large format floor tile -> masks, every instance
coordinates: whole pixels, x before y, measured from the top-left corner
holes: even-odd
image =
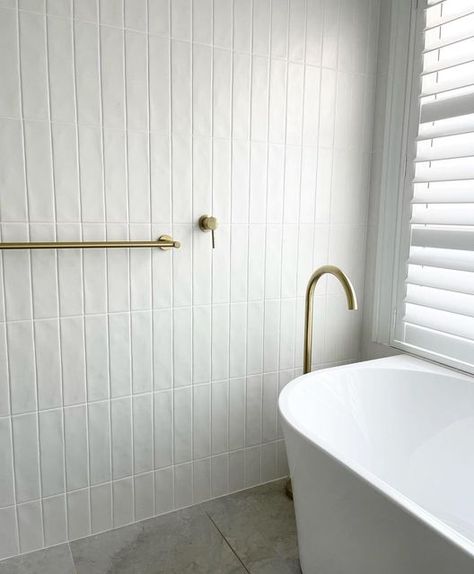
[[[251,574],[293,574],[300,573],[297,545],[296,528],[293,505],[284,492],[284,481],[279,481],[205,503],[203,507]]]
[[[78,574],[184,574],[188,573],[205,574],[243,574],[245,570],[234,553],[204,512],[198,507],[155,518],[110,532],[70,543]]]
[[[284,491],[284,481],[278,481],[183,510],[56,547],[0,562],[0,574],[300,574],[298,558],[295,520],[292,502],[286,498]]]
[[[3,561],[0,562],[0,574],[76,574],[76,572],[68,543],[58,546]]]

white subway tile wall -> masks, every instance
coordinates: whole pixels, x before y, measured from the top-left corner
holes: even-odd
[[[181,250],[3,252],[0,267],[0,559],[92,534],[286,475],[285,450],[277,415],[277,393],[302,367],[304,287],[313,268],[327,262],[341,265],[353,280],[362,301],[379,0],[0,0],[0,228],[2,241],[154,238],[168,232],[183,243]],[[315,367],[359,359],[361,313],[348,313],[338,283],[324,279],[316,294]],[[206,212],[220,218],[213,252],[209,235],[199,232],[196,219]]]

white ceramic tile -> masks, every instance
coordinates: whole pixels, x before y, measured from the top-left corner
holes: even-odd
[[[220,380],[229,377],[229,310],[227,305],[214,305],[212,313],[212,380]]]
[[[244,450],[232,452],[229,455],[229,491],[231,492],[241,490],[244,488]]]
[[[231,230],[229,225],[220,225],[218,230],[215,233],[215,249],[212,250],[213,263],[212,267],[213,271],[212,282],[212,301],[216,304],[229,302],[230,290],[230,236]]]
[[[308,64],[320,65],[322,57],[323,25],[324,19],[323,4],[324,4],[323,0],[307,0],[307,7],[306,32],[306,60]]]
[[[9,157],[8,162],[1,162],[0,167],[0,174],[4,183],[0,189],[0,196],[2,203],[2,221],[15,220],[25,220],[27,211],[26,196],[26,183],[23,170],[24,162],[22,143],[22,126],[21,121],[4,118],[0,118],[0,151],[1,157]]]
[[[9,353],[9,362],[10,384],[11,402],[12,414],[20,413],[34,410],[37,406],[36,387],[36,374],[35,369],[32,324],[29,322],[8,323],[7,332],[7,337]]]
[[[194,136],[193,142],[193,220],[196,221],[204,214],[210,214],[212,203],[212,160],[213,156],[212,139],[208,137]],[[209,246],[207,241],[206,247]]]
[[[192,5],[191,0],[171,0],[171,11],[172,33],[173,38],[184,40],[191,40],[192,18]]]
[[[251,51],[251,45],[252,41],[251,34],[252,7],[251,0],[241,0],[234,4],[234,50],[238,51],[247,52]]]
[[[248,225],[233,225],[231,231],[231,260],[230,279],[231,283],[230,288],[231,289],[230,296],[232,302],[243,301],[247,300],[248,284],[247,278],[248,276],[248,259],[249,237]]]
[[[124,48],[123,32],[113,28],[105,27],[101,27],[100,33],[101,53],[101,84],[103,119],[103,123],[104,127],[115,128],[123,128],[125,119],[124,114],[124,72],[123,68]]]
[[[247,304],[243,303],[236,303],[231,305],[230,313],[229,360],[229,365],[230,377],[239,377],[245,375],[247,366],[246,346],[247,314]]]
[[[44,120],[48,118],[48,105],[47,94],[45,41],[45,22],[42,15],[25,12],[19,12],[21,75],[23,110],[24,117],[29,119]]]
[[[336,89],[336,73],[332,70],[323,68],[322,72],[321,81],[320,112],[319,145],[323,147],[332,147],[334,138],[334,125],[335,111]]]
[[[150,128],[154,130],[165,132],[169,129],[170,121],[170,44],[166,39],[154,36],[149,36],[149,64],[150,76],[149,80],[150,100]],[[166,89],[162,88],[166,85]]]
[[[212,37],[213,9],[213,0],[194,0],[192,7],[192,16],[193,20],[192,27],[192,33],[193,41],[203,44],[211,44],[213,39]]]
[[[295,61],[303,61],[305,54],[305,36],[307,23],[306,18],[306,0],[291,0],[289,4],[290,5],[289,20],[289,59]]]
[[[96,484],[105,482],[111,480],[111,453],[110,420],[110,407],[108,402],[97,402],[89,405],[88,410],[88,427],[89,449],[90,477],[91,484]]]
[[[76,125],[53,123],[52,128],[53,150],[53,171],[55,191],[55,203],[56,217],[58,221],[67,222],[79,221],[80,206],[79,201],[79,185],[77,159]]]
[[[6,507],[14,504],[14,486],[12,458],[12,440],[10,420],[6,418],[2,418],[0,421],[0,507]]]
[[[102,249],[97,249],[84,252],[83,259],[84,285],[84,292],[85,314],[97,314],[106,312],[106,252]],[[85,240],[91,240],[85,232]],[[105,238],[102,234],[101,240]]]
[[[250,147],[249,142],[241,140],[235,140],[233,145],[232,154],[232,223],[244,223],[248,222],[249,198],[249,180],[250,158]]]
[[[155,464],[155,468],[162,468],[170,466],[173,461],[173,399],[171,391],[163,391],[154,394],[154,420],[155,438],[154,436],[155,452],[154,458]]]
[[[6,316],[7,320],[21,320],[31,318],[31,313],[32,309],[31,300],[30,272],[29,265],[30,258],[26,252],[22,253],[8,253],[3,254],[6,309]],[[19,240],[24,240],[24,237],[19,237]],[[8,241],[4,233],[3,238]]]
[[[245,483],[245,487],[250,487],[254,486],[259,483],[261,479],[260,472],[261,465],[260,452],[260,447],[255,447],[244,450],[244,461]]]
[[[83,19],[89,21],[97,21],[97,5],[96,0],[73,0],[74,10],[74,14],[75,18],[79,19]]]
[[[287,299],[281,301],[280,340],[280,369],[288,369],[294,367],[294,345],[295,319],[295,313],[296,301],[293,299]]]
[[[133,250],[130,254],[130,301],[132,310],[147,310],[152,308],[152,295],[151,291],[152,285],[152,255],[150,250]],[[132,240],[151,239],[149,226],[142,224],[130,225],[130,237]]]
[[[173,135],[172,146],[173,163],[172,168],[173,196],[173,222],[178,223],[189,223],[192,216],[192,204],[191,200],[192,192],[192,171],[191,167],[192,147],[192,141],[191,136],[176,133]]]
[[[9,507],[0,509],[0,558],[6,558],[18,554],[19,550],[19,542],[17,538],[17,528],[16,509],[13,507]]]
[[[90,488],[91,510],[91,517],[92,533],[98,533],[112,528],[112,492],[111,483],[107,484],[95,486]]]
[[[64,458],[64,439],[63,415],[61,410],[56,409],[39,413],[39,419],[40,453],[42,496],[47,497],[63,493],[65,489]]]
[[[262,445],[261,450],[261,482],[267,482],[279,478],[278,472],[277,461],[277,443],[270,443]]]
[[[171,467],[160,470],[155,473],[155,509],[157,514],[167,512],[174,508],[174,483],[173,468]]]
[[[248,279],[248,299],[251,301],[263,299],[264,289],[265,261],[265,227],[262,225],[250,225],[249,230]]]
[[[46,546],[51,546],[62,543],[67,541],[66,503],[66,499],[64,495],[61,495],[48,498],[43,500],[44,541]]]
[[[269,55],[270,26],[271,20],[271,0],[255,0],[253,3],[253,52],[258,54]]]
[[[273,57],[284,58],[287,56],[288,50],[288,28],[289,6],[289,0],[272,0],[271,38],[271,52]]]
[[[264,442],[276,440],[277,436],[277,409],[279,389],[278,386],[278,377],[276,373],[264,374],[263,381],[262,417],[262,439]]]
[[[280,319],[280,300],[269,300],[265,302],[264,313],[264,347],[263,368],[264,372],[278,371],[279,345]]]
[[[213,56],[213,136],[225,138],[230,136],[231,122],[231,83],[232,63],[231,52],[226,50],[214,49]]]
[[[194,44],[192,57],[193,75],[193,89],[192,93],[193,107],[193,133],[196,135],[210,136],[212,124],[211,94],[212,86],[212,49],[208,46]],[[204,1],[209,2],[209,0]]]
[[[211,497],[211,466],[210,459],[205,459],[203,460],[195,461],[193,464],[193,501],[195,504],[207,500]]]
[[[212,454],[219,454],[228,451],[228,406],[229,400],[228,381],[222,382],[213,382],[211,393],[211,415],[212,421],[211,425],[212,431]]]
[[[131,398],[113,399],[111,408],[112,438],[112,472],[114,480],[125,476],[131,475],[133,470],[132,417],[132,409]]]
[[[85,537],[91,533],[90,524],[90,498],[88,490],[79,490],[67,494],[68,536],[69,540],[73,540]]]
[[[192,380],[192,315],[191,308],[176,308],[173,313],[173,346],[174,366],[173,370],[174,376],[174,386],[177,387],[190,385]]]
[[[104,193],[102,180],[103,176],[102,171],[103,171],[101,159],[101,138],[99,129],[80,124],[79,131],[79,158],[81,167],[80,172],[81,205],[82,217],[84,221],[93,221],[97,222],[104,220]]]
[[[148,145],[148,138],[146,133],[132,132],[128,132],[128,182],[129,204],[129,216],[131,221],[140,222],[146,222],[150,221],[150,214],[151,208],[149,182]]]
[[[172,115],[173,131],[189,134],[191,131],[191,96],[192,92],[191,85],[191,64],[192,58],[190,44],[173,40],[171,48],[171,53],[172,71],[171,75],[172,81]],[[187,0],[177,0],[181,2]]]
[[[131,330],[132,352],[132,383],[133,393],[139,393],[153,390],[153,380],[152,341],[152,314],[149,310],[148,312],[138,312],[132,313],[131,322],[132,332]]]
[[[178,508],[182,508],[191,505],[193,501],[192,498],[193,491],[192,486],[192,464],[190,463],[180,465],[176,465],[174,473],[174,485],[175,507]]]
[[[63,398],[65,406],[83,402],[86,396],[85,381],[85,360],[84,337],[84,327],[82,318],[63,318],[60,322],[61,350],[63,387]]]
[[[125,25],[127,28],[131,28],[140,30],[145,31],[147,27],[147,4],[146,0],[124,0],[124,7]]]
[[[268,97],[269,75],[269,61],[266,57],[254,56],[252,66],[252,93],[251,116],[251,134],[252,140],[263,141],[267,141],[268,121]]]
[[[86,487],[89,480],[89,473],[87,433],[87,408],[83,405],[78,406],[69,407],[64,410],[64,427],[66,446],[66,482],[68,491]]]
[[[147,473],[135,477],[134,482],[134,496],[135,518],[137,520],[141,520],[152,517],[154,514],[154,480],[153,473]]]
[[[301,143],[302,133],[303,109],[303,102],[305,79],[304,81],[305,70],[303,65],[294,63],[290,63],[288,69],[288,83],[287,106],[287,143],[293,145],[298,145]]]
[[[253,301],[248,304],[247,349],[247,373],[252,374],[261,372],[263,368],[263,333],[264,323],[263,302],[259,301]]]
[[[105,193],[106,215],[107,221],[112,222],[126,221],[128,209],[126,190],[125,151],[126,145],[124,132],[120,130],[104,129],[103,134],[104,162],[104,173]]]
[[[109,398],[109,372],[108,368],[109,364],[108,347],[108,330],[107,317],[104,315],[86,317],[85,324],[86,357],[87,393],[88,400],[99,400]]]
[[[281,284],[281,298],[296,297],[296,287],[297,259],[298,237],[298,228],[294,225],[286,225],[283,227],[282,248]]]
[[[25,553],[37,550],[43,547],[42,523],[42,510],[40,501],[36,501],[31,503],[23,504],[18,506],[18,522],[20,546],[20,552]]]
[[[29,414],[25,415],[20,415],[12,419],[13,429],[13,444],[15,445],[14,460],[15,484],[16,499],[17,503],[38,499],[40,495],[39,459],[38,446],[38,423],[36,414]]]
[[[173,225],[173,233],[183,243],[183,247],[173,255],[173,302],[175,306],[180,307],[192,304],[192,288],[193,282],[192,251],[191,247],[192,243],[192,229],[190,225]]]
[[[237,379],[231,379],[229,382],[229,450],[235,450],[244,446],[245,442],[245,412],[246,390],[246,381],[242,378]]]
[[[269,145],[268,168],[268,189],[269,191],[267,209],[267,223],[281,223],[283,220],[284,196],[285,176],[284,165],[285,167],[285,147],[278,145]]]
[[[170,0],[149,0],[148,5],[148,28],[150,33],[168,36],[170,33]]]
[[[154,390],[162,390],[172,387],[173,366],[172,359],[172,314],[170,310],[159,310],[153,312],[153,358]]]
[[[210,382],[211,378],[211,306],[201,306],[193,308],[193,370],[192,379],[194,383]]]
[[[266,218],[267,196],[267,157],[268,149],[266,144],[257,142],[252,142],[251,147],[250,189],[250,223],[265,223]],[[271,200],[270,189],[268,191]]]
[[[131,390],[131,364],[130,341],[130,316],[127,314],[115,314],[109,316],[109,334],[110,356],[110,362],[111,396],[116,397],[130,394]]]
[[[134,516],[133,482],[131,478],[127,478],[114,482],[112,487],[113,491],[113,524],[115,528],[131,523],[134,518]]]
[[[216,139],[213,146],[213,177],[212,181],[213,191],[213,208],[214,212],[219,214],[220,223],[226,224],[231,222],[231,141]]]
[[[123,0],[99,0],[100,20],[102,24],[111,25],[121,27],[123,26]]]
[[[220,0],[214,1],[213,12],[214,20],[213,24],[214,34],[213,42],[215,46],[231,49],[232,47],[233,5],[232,0]]]
[[[199,459],[208,457],[211,453],[211,385],[197,385],[193,390],[193,459]]]
[[[53,121],[73,122],[75,120],[74,97],[73,41],[72,27],[69,21],[62,18],[58,18],[49,16],[47,20],[48,48],[49,82],[51,117]]]
[[[174,398],[174,463],[179,464],[191,460],[192,456],[192,391],[189,387],[182,389],[176,389],[173,394]]]
[[[282,236],[282,227],[279,225],[272,225],[267,225],[266,232],[266,246],[265,269],[265,299],[278,299],[280,295],[281,271]]]
[[[97,125],[99,124],[100,110],[99,87],[99,44],[98,29],[96,25],[78,21],[74,21],[74,44],[75,54],[77,105],[78,120],[83,123]]]
[[[229,462],[227,453],[212,457],[211,462],[211,491],[212,497],[220,497],[229,492]]]
[[[133,397],[133,431],[134,473],[137,474],[153,470],[153,459],[154,455],[153,448],[153,395],[148,393],[143,395]]]
[[[285,143],[286,131],[286,114],[287,92],[287,65],[285,61],[281,60],[271,60],[270,75],[269,120],[269,141],[273,143]]]
[[[250,98],[251,76],[251,56],[247,54],[243,54],[236,52],[233,55],[233,93],[232,97],[233,117],[233,138],[245,139],[249,137],[250,129]]]
[[[20,110],[18,93],[19,79],[18,51],[17,46],[18,39],[17,34],[16,15],[14,11],[0,8],[0,36],[2,39],[2,49],[0,52],[0,74],[3,79],[0,91],[0,115],[4,116],[17,117],[20,115]]]
[[[8,416],[10,413],[10,393],[9,388],[8,365],[6,342],[6,334],[5,323],[0,328],[0,416]]]
[[[52,163],[51,154],[50,126],[44,122],[25,122],[24,128],[25,132],[25,147],[27,174],[28,208],[30,221],[52,221],[55,209],[53,205],[53,182],[51,170]],[[59,129],[57,139],[61,140],[66,132]],[[61,172],[57,169],[59,177],[59,186],[61,186]],[[62,157],[67,158],[67,149]],[[73,180],[71,190],[75,189]],[[58,151],[59,157],[62,151]],[[37,242],[42,238],[36,238]]]

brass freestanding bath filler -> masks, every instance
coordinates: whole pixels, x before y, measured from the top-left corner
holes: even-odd
[[[325,274],[331,274],[337,278],[341,284],[346,294],[348,310],[357,310],[358,306],[356,293],[347,275],[338,267],[331,265],[324,265],[315,270],[310,279],[306,288],[305,311],[304,355],[303,374],[311,373],[312,359],[313,325],[314,292],[319,279]],[[286,492],[289,497],[293,498],[291,479],[286,482]]]

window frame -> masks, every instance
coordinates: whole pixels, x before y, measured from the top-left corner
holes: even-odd
[[[392,7],[390,28],[391,38],[385,102],[384,133],[382,156],[382,174],[379,191],[380,196],[375,271],[375,292],[372,323],[372,341],[467,373],[474,373],[474,369],[454,359],[407,344],[398,335],[400,324],[398,314],[402,308],[406,292],[404,279],[410,245],[410,222],[416,149],[416,141],[419,125],[419,93],[423,60],[422,55],[425,0],[403,0]]]

